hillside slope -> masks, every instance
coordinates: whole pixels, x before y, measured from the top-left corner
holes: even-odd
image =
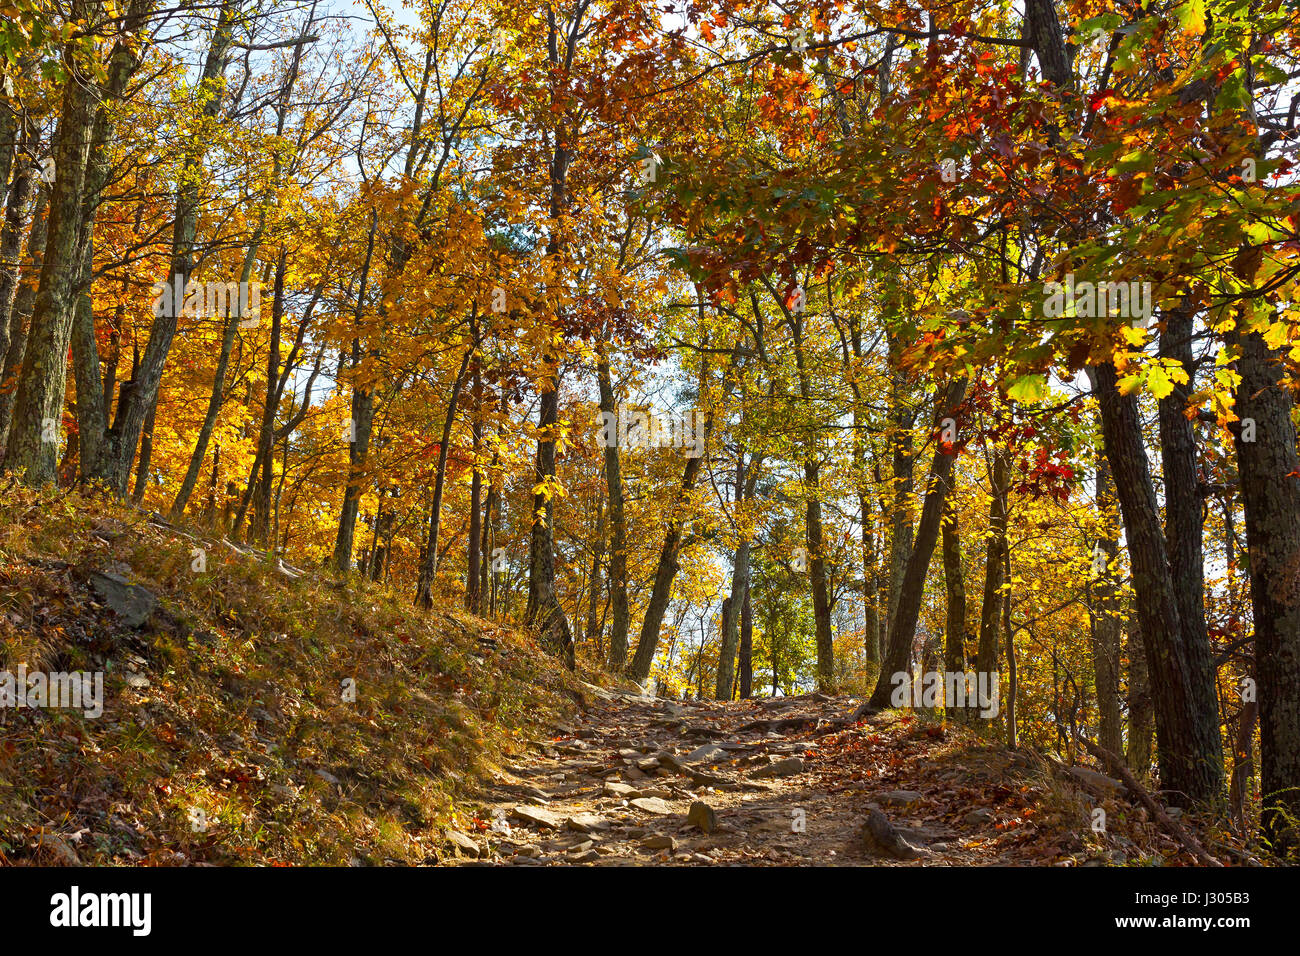
[[[35,494],[10,482],[0,490],[0,673],[102,672],[102,710],[20,706],[15,694],[0,711],[0,863],[91,864],[366,864],[431,862],[444,855],[443,829],[468,823],[457,802],[494,763],[516,753],[572,708],[573,679],[522,634],[456,611],[412,612],[408,597],[365,583],[344,588],[325,575],[297,574],[219,540],[196,538],[132,508],[67,493]]]

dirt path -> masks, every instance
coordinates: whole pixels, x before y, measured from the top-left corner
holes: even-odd
[[[477,834],[450,834],[461,861],[505,865],[734,865],[950,865],[1083,862],[1083,813],[1063,828],[1035,823],[1036,802],[1046,794],[1033,760],[905,713],[888,712],[852,728],[844,720],[857,701],[820,695],[737,703],[659,700],[589,688],[588,705],[575,725],[562,727],[525,765],[506,767],[483,797]],[[1112,863],[1097,847],[1084,856]]]

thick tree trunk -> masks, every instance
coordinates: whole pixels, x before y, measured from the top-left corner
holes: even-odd
[[[1187,305],[1165,312],[1165,328],[1160,341],[1160,357],[1177,359],[1190,377],[1186,385],[1175,384],[1172,392],[1159,402],[1158,414],[1164,490],[1165,538],[1174,590],[1192,679],[1197,683],[1193,699],[1203,711],[1199,719],[1205,725],[1219,726],[1215,664],[1206,626],[1204,602],[1203,508],[1194,424],[1186,415],[1190,394],[1195,390],[1192,346],[1194,306]]]
[[[1245,514],[1255,641],[1255,656],[1260,732],[1261,824],[1275,848],[1283,852],[1300,846],[1300,689],[1300,469],[1291,395],[1283,383],[1286,366],[1282,354],[1268,348],[1259,333],[1232,331],[1227,341],[1241,350],[1237,368],[1242,380],[1236,391],[1235,411],[1242,420],[1234,434]]]
[[[5,462],[6,469],[24,474],[28,485],[46,485],[54,480],[57,465],[58,435],[62,417],[66,382],[66,358],[70,341],[76,285],[81,266],[80,241],[87,162],[99,100],[98,85],[92,82],[67,82],[65,87],[54,151],[55,178],[50,197],[48,235],[14,407]],[[68,69],[78,76],[86,72],[86,64],[77,62],[79,46],[71,43],[64,53]],[[74,4],[74,9],[86,14],[85,4]]]
[[[1136,396],[1119,394],[1114,364],[1105,363],[1094,368],[1094,388],[1098,394],[1106,451],[1120,504],[1131,561],[1138,622],[1145,648],[1153,692],[1161,785],[1178,803],[1218,801],[1223,780],[1223,762],[1216,701],[1198,699],[1214,682],[1194,673],[1193,659],[1186,642],[1176,589],[1159,520],[1158,504],[1149,472]]]
[[[1128,745],[1126,760],[1130,768],[1140,777],[1146,777],[1151,773],[1152,755],[1152,739],[1154,731],[1154,708],[1151,693],[1144,643],[1136,633],[1134,623],[1134,630],[1130,630],[1128,638],[1129,675],[1128,684]]]

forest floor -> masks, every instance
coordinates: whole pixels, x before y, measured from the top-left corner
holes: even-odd
[[[1083,768],[1068,769],[1026,750],[1012,751],[965,727],[943,723],[929,715],[887,710],[849,726],[855,699],[817,694],[733,703],[657,699],[588,686],[579,720],[563,725],[527,761],[502,767],[482,796],[481,810],[469,832],[449,833],[464,863],[505,865],[1057,865],[1177,865],[1195,862],[1112,779]],[[1091,827],[1096,806],[1108,811],[1105,831]]]
[[[0,864],[79,865],[616,865],[1159,865],[1192,863],[1192,857],[1115,780],[1025,749],[1012,752],[981,728],[949,723],[927,711],[886,711],[851,725],[856,699],[815,694],[730,703],[652,699],[589,668],[571,675],[525,631],[458,611],[459,596],[446,594],[432,613],[412,612],[409,593],[285,565],[227,540],[114,502],[62,492],[36,493],[0,486],[0,676],[18,669],[102,677],[101,714],[63,706],[0,706]],[[1253,846],[1216,825],[1184,816],[1183,823],[1224,863],[1254,863]],[[1091,826],[1097,808],[1107,815],[1103,831]]]

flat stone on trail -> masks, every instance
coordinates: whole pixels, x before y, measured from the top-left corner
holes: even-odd
[[[899,790],[880,793],[875,795],[875,799],[882,804],[896,806],[907,806],[922,800],[924,795],[920,792],[908,790]]]
[[[676,841],[672,836],[665,834],[653,834],[642,841],[640,845],[642,849],[655,850],[667,850],[672,851],[676,849],[677,845]]]
[[[635,792],[634,796],[640,798],[651,798],[655,797],[663,799],[671,799],[673,795],[673,791],[665,787],[657,787],[653,788],[643,788]]]
[[[708,744],[698,748],[680,759],[685,763],[712,762],[726,756],[726,750],[715,744]]]
[[[472,858],[478,858],[481,853],[481,849],[477,843],[467,835],[455,830],[447,830],[446,835],[447,842],[463,854]]]
[[[603,789],[604,795],[617,798],[629,798],[638,793],[637,789],[631,785],[614,781],[607,781],[604,785]]]
[[[579,813],[567,819],[566,824],[569,828],[584,833],[590,833],[594,831],[608,828],[611,824],[601,816],[589,813]]]
[[[690,808],[687,819],[688,825],[692,825],[705,833],[711,833],[717,826],[716,812],[704,801],[695,801]]]
[[[629,800],[630,805],[644,812],[660,815],[668,815],[674,812],[672,809],[663,799],[655,797],[648,797]]]
[[[752,777],[765,777],[774,776],[779,777],[793,775],[803,771],[805,765],[801,757],[792,756],[760,768],[753,772]]]
[[[564,822],[564,818],[554,812],[535,806],[520,805],[513,808],[511,812],[513,816],[535,826],[553,829],[560,829]]]

